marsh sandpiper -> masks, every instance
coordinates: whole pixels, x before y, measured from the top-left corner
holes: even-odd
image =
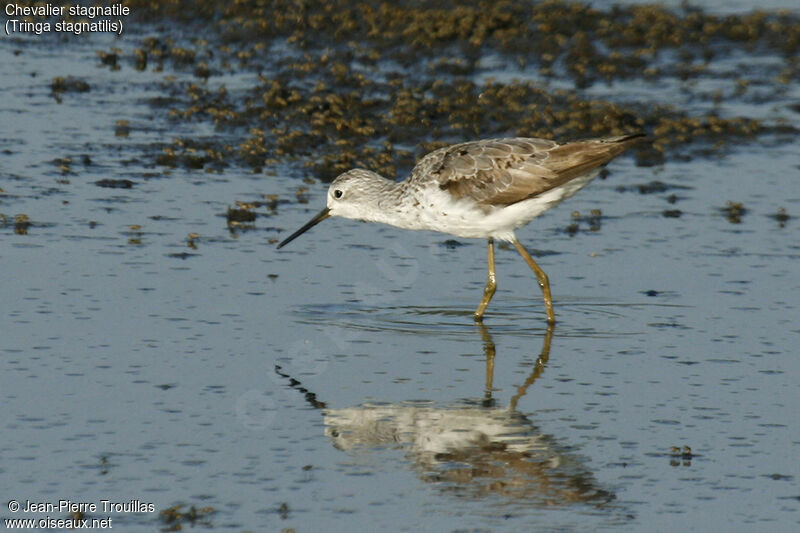
[[[475,323],[482,322],[485,311],[497,288],[494,255],[494,239],[510,242],[534,272],[543,294],[548,323],[553,324],[555,319],[548,277],[518,240],[513,231],[571,196],[591,181],[605,164],[643,138],[643,134],[638,134],[583,140],[561,144],[550,140],[535,138],[501,138],[462,143],[435,150],[419,160],[406,180],[395,182],[368,170],[354,169],[339,175],[329,186],[326,207],[306,224],[279,244],[281,248],[326,218],[333,216],[372,222],[379,222],[406,229],[438,231],[465,238],[488,238],[488,278],[482,299],[474,314]]]

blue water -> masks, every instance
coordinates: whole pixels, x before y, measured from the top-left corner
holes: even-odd
[[[485,280],[485,242],[464,240],[449,247],[448,236],[330,219],[279,252],[273,244],[319,211],[325,199],[324,184],[309,185],[309,204],[296,203],[295,191],[308,171],[287,160],[261,174],[233,167],[219,173],[155,167],[146,155],[148,145],[185,134],[187,126],[161,121],[147,104],[167,76],[188,74],[101,68],[95,50],[135,44],[132,35],[117,43],[95,36],[59,42],[33,36],[26,40],[0,39],[0,133],[1,300],[0,330],[1,518],[43,518],[47,513],[11,513],[6,501],[153,502],[155,512],[92,513],[129,532],[165,528],[157,513],[177,504],[216,510],[202,520],[219,530],[546,531],[795,531],[800,525],[799,357],[800,253],[800,156],[796,142],[764,137],[713,156],[642,169],[626,156],[611,164],[611,174],[517,233],[550,276],[558,319],[549,348],[540,292],[528,268],[511,247],[497,250],[498,291],[487,313],[485,331],[471,323]],[[795,82],[774,105],[731,100],[725,109],[732,114],[797,121],[788,105],[800,96]],[[224,214],[237,201],[260,201],[275,193],[282,201],[274,212],[262,207],[250,231],[230,232]],[[92,90],[52,97],[49,81],[64,74],[83,78]],[[603,210],[598,232],[582,221],[574,237],[565,231],[575,210],[586,216],[593,209]],[[743,202],[748,211],[734,224],[721,210],[729,202]],[[634,187],[657,180],[674,187],[662,193],[640,194]],[[132,180],[130,189],[102,188],[94,183],[104,178]],[[633,85],[627,89],[659,101],[659,88]],[[115,136],[117,119],[130,121],[130,135]],[[783,226],[773,217],[781,207],[792,216]],[[672,447],[691,447],[691,455],[672,454]],[[668,209],[681,209],[680,218],[664,217]],[[14,221],[24,213],[31,226]]]

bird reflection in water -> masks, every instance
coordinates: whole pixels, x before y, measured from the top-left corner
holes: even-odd
[[[582,458],[552,436],[541,433],[525,415],[517,411],[517,404],[545,369],[549,358],[553,327],[549,326],[544,334],[542,350],[525,382],[518,388],[506,407],[499,407],[492,395],[496,347],[487,328],[478,324],[486,357],[486,384],[483,398],[444,407],[433,406],[428,402],[405,402],[401,404],[367,404],[356,407],[337,409],[328,408],[302,387],[293,386],[312,398],[324,414],[325,432],[336,448],[352,454],[372,454],[378,449],[403,449],[419,479],[462,497],[481,498],[491,495],[544,507],[563,506],[578,503],[600,506],[614,499],[613,493],[601,488]]]

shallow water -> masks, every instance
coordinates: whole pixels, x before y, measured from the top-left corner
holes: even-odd
[[[410,232],[343,220],[328,220],[279,253],[271,242],[304,223],[324,203],[324,185],[310,185],[308,204],[281,201],[274,210],[261,208],[251,230],[230,231],[225,211],[237,201],[265,201],[265,194],[291,198],[306,170],[287,163],[269,176],[233,168],[220,173],[154,167],[143,152],[188,126],[162,121],[149,105],[166,73],[100,67],[95,50],[119,44],[94,36],[86,40],[0,39],[1,212],[0,261],[3,265],[0,375],[3,501],[152,502],[156,512],[112,514],[114,525],[134,532],[168,527],[157,514],[175,504],[215,510],[196,522],[228,530],[389,531],[649,530],[793,531],[800,525],[798,345],[800,166],[797,144],[763,138],[717,156],[642,169],[626,156],[611,164],[611,174],[517,233],[551,277],[558,323],[549,336],[536,280],[514,250],[502,245],[497,252],[499,289],[486,315],[485,330],[471,323],[485,280],[485,242],[464,240],[455,246],[446,235]],[[88,80],[92,90],[53,97],[49,83],[63,74]],[[776,106],[753,105],[744,112],[798,119],[786,104],[800,97],[796,84]],[[565,231],[575,210],[584,215],[601,208],[600,220],[581,220],[574,236]],[[743,202],[747,212],[735,223],[722,210],[728,202]],[[668,185],[665,191],[641,195],[637,187],[657,180]],[[131,180],[131,188],[100,187],[102,179]],[[1,517],[42,518],[44,514],[3,512]],[[127,136],[114,123],[122,118],[132,125]],[[780,207],[793,217],[782,223],[774,217]],[[691,447],[691,454],[672,453],[672,447]],[[663,213],[680,208],[677,219]]]

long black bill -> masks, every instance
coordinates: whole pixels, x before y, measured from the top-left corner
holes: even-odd
[[[277,247],[279,249],[281,248],[293,240],[319,223],[330,216],[330,209],[326,207],[319,213],[307,223],[298,230],[291,235],[280,243]]]

